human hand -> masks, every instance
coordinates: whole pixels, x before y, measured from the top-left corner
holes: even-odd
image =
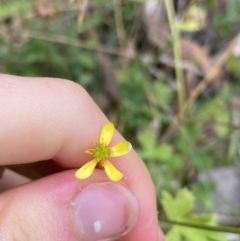
[[[133,149],[127,156],[119,157],[111,160],[115,167],[123,173],[125,178],[120,182],[111,182],[103,170],[95,169],[93,173],[88,179],[80,180],[75,178],[75,171],[90,160],[88,155],[84,154],[85,150],[91,148],[92,140],[96,140],[102,127],[108,120],[86,92],[78,85],[72,82],[64,80],[47,78],[29,78],[6,75],[0,75],[0,165],[6,165],[26,163],[31,163],[44,160],[53,160],[65,170],[11,189],[0,194],[0,241],[18,240],[23,241],[27,240],[72,241],[118,240],[125,241],[163,241],[163,235],[158,227],[155,190],[145,165]],[[112,146],[124,138],[116,131],[111,143]]]

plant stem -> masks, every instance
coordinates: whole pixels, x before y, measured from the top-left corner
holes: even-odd
[[[165,0],[165,3],[167,11],[168,16],[169,24],[171,30],[173,45],[174,56],[175,68],[176,77],[177,85],[178,97],[179,113],[182,113],[181,109],[185,101],[185,86],[182,68],[181,66],[182,60],[181,38],[179,29],[176,27],[175,12],[173,2],[173,0]],[[180,120],[182,120],[184,116],[180,115]]]
[[[123,47],[125,43],[126,39],[126,36],[124,26],[122,12],[122,4],[121,0],[114,0],[114,10],[115,22],[117,34],[119,43],[121,47]]]
[[[194,104],[196,100],[200,95],[206,88],[214,79],[224,66],[224,65],[232,54],[232,52],[235,46],[237,46],[240,40],[240,33],[237,34],[237,35],[231,42],[224,52],[219,58],[206,75],[201,81],[194,89],[191,93],[190,97],[187,100],[182,108],[182,112],[184,113]]]
[[[192,223],[188,223],[184,222],[176,221],[165,219],[160,219],[159,221],[166,224],[176,225],[183,226],[191,228],[193,228],[207,230],[211,231],[220,232],[231,233],[240,234],[240,228],[229,227],[223,226],[217,226],[201,225]]]

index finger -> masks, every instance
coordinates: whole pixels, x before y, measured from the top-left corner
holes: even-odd
[[[84,150],[91,148],[92,144],[92,140],[98,139],[101,128],[108,120],[84,89],[70,81],[46,78],[27,78],[5,75],[0,75],[0,164],[4,165],[34,162],[42,160],[53,159],[62,165],[67,168],[78,168],[89,161],[89,156],[84,154]],[[152,181],[144,164],[135,152],[131,151],[128,155],[116,158],[112,162],[125,176],[125,182],[138,201],[139,207],[139,217],[134,229],[124,238],[127,240],[157,240],[158,229],[155,196],[155,190]],[[117,132],[112,141],[112,145],[124,138]]]

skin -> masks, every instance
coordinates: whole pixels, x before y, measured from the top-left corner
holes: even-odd
[[[0,165],[6,165],[36,162],[46,160],[53,160],[63,170],[37,180],[8,190],[0,194],[0,230],[0,240],[49,240],[53,241],[70,240],[82,240],[74,230],[73,226],[69,219],[70,218],[68,205],[72,198],[87,185],[98,182],[105,182],[109,180],[103,170],[97,169],[90,178],[80,181],[74,177],[75,170],[90,160],[88,155],[83,152],[92,147],[92,141],[98,138],[101,128],[108,120],[84,89],[80,86],[67,80],[46,78],[29,78],[6,75],[0,75]],[[137,199],[139,207],[139,214],[137,222],[130,232],[118,240],[125,241],[137,240],[142,241],[164,241],[162,231],[158,228],[155,189],[145,165],[133,149],[128,155],[111,159],[113,165],[127,177],[120,183],[128,188]],[[116,131],[112,140],[111,146],[124,138]],[[48,162],[43,162],[47,169]]]

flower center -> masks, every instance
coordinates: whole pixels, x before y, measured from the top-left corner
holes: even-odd
[[[93,156],[100,161],[101,160],[105,160],[109,157],[111,153],[110,148],[102,143],[97,143],[93,153]]]

